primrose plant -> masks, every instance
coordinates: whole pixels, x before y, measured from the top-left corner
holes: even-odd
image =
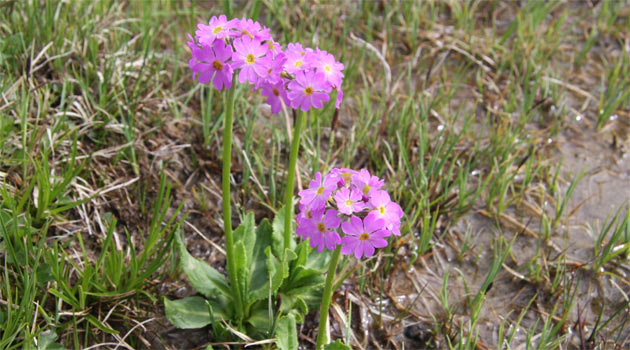
[[[294,208],[293,194],[300,139],[307,112],[314,108],[322,108],[333,96],[337,109],[343,99],[342,84],[344,65],[336,61],[333,55],[323,50],[304,47],[298,43],[290,43],[285,49],[271,37],[269,29],[250,19],[227,19],[225,15],[211,18],[208,24],[199,24],[194,36],[189,35],[188,43],[192,56],[189,62],[193,79],[203,84],[210,84],[217,90],[224,92],[224,110],[222,182],[222,206],[224,222],[227,279],[211,266],[189,254],[181,237],[177,237],[180,263],[192,286],[205,297],[194,296],[176,300],[165,299],[166,317],[178,328],[199,328],[212,325],[215,340],[246,340],[275,338],[279,349],[297,349],[296,323],[301,323],[309,308],[319,305],[324,281],[323,274],[330,256],[312,251],[306,242],[296,243],[293,237]],[[250,85],[253,90],[260,90],[274,114],[291,107],[299,111],[292,135],[290,158],[287,170],[284,206],[272,221],[265,219],[256,226],[252,212],[246,214],[238,228],[232,231],[230,193],[230,168],[236,82]]]

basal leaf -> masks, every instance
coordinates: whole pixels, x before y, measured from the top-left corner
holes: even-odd
[[[264,251],[267,256],[267,265],[269,273],[272,277],[272,290],[274,294],[280,289],[283,284],[285,279],[289,276],[289,264],[297,257],[293,251],[289,249],[286,249],[282,260],[278,259],[277,257],[272,254],[270,247],[269,247]]]
[[[315,250],[311,250],[304,265],[307,268],[318,270],[324,272],[328,268],[328,264],[331,258],[332,252],[328,250],[324,250],[323,252],[318,252]]]
[[[57,335],[54,331],[50,330],[45,331],[40,333],[37,339],[37,350],[61,350],[65,348],[60,344],[55,342]]]
[[[278,349],[283,350],[297,350],[298,346],[296,323],[295,319],[293,315],[289,314],[289,315],[281,317],[279,321],[276,330],[276,342]]]
[[[291,268],[293,269],[298,266],[302,266],[306,264],[310,248],[307,241],[301,241],[296,247],[295,252],[297,256],[297,259],[292,262]]]
[[[282,253],[284,249],[284,222],[286,213],[285,205],[278,210],[273,220],[273,232],[272,237],[273,241],[272,248],[274,254],[278,257],[282,256]],[[291,250],[295,250],[296,246],[294,237],[290,241],[290,246]],[[294,213],[291,223],[295,222],[295,214]],[[291,227],[292,233],[295,232],[292,225]]]
[[[182,329],[188,329],[201,328],[213,322],[213,319],[210,311],[211,309],[204,298],[198,296],[194,296],[172,301],[164,297],[165,313],[167,318],[175,327]]]
[[[254,328],[253,333],[250,329],[250,333],[268,334],[271,328],[273,321],[273,315],[270,319],[269,309],[262,303],[257,303],[251,312],[249,318],[245,321]]]
[[[284,314],[289,314],[293,310],[297,311],[305,316],[308,312],[308,308],[306,303],[302,297],[297,295],[285,294],[287,295],[282,295],[282,301],[280,309],[280,312]]]
[[[248,262],[252,260],[253,251],[256,239],[255,225],[255,221],[253,212],[248,212],[245,216],[242,222],[236,230],[234,230],[234,243],[242,242],[246,250]]]
[[[293,271],[291,271],[291,277],[287,286],[289,289],[293,289],[302,287],[306,286],[310,287],[314,287],[324,283],[325,279],[322,271],[314,269],[304,267],[300,266]]]
[[[271,276],[272,289],[272,293],[275,294],[282,284],[284,279],[284,275],[282,263],[277,257],[273,255],[271,248],[270,246],[265,249],[266,259],[266,263],[268,271],[269,276]]]
[[[321,301],[322,291],[321,287],[324,283],[325,279],[321,271],[305,268],[301,266],[291,272],[290,278],[286,280],[280,291],[284,298],[300,297],[309,307],[317,307]]]
[[[243,241],[240,241],[235,244],[235,261],[236,275],[237,281],[242,299],[241,299],[245,305],[249,305],[250,303],[248,299],[249,295],[250,266],[250,258],[247,254],[247,249]]]
[[[272,227],[268,220],[264,219],[256,229],[256,240],[253,252],[249,286],[250,290],[249,298],[251,302],[267,298],[269,294],[269,272],[267,264],[267,258],[265,251],[271,243]]]
[[[195,258],[188,252],[179,234],[176,237],[180,255],[180,262],[185,273],[192,286],[199,292],[207,297],[215,297],[220,293],[227,297],[231,297],[231,292],[230,288],[227,284],[224,276],[215,269],[205,262]]]

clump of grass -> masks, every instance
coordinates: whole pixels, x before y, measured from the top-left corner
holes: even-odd
[[[594,272],[604,272],[604,265],[616,258],[627,259],[630,255],[630,207],[628,208],[621,208],[604,222],[601,230],[595,238],[593,255],[594,257],[592,267]]]

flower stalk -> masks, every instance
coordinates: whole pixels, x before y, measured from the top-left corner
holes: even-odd
[[[238,319],[242,319],[242,302],[236,275],[235,258],[231,216],[231,194],[230,187],[231,165],[232,139],[235,89],[228,89],[225,94],[224,113],[223,146],[222,185],[222,204],[226,245],[226,254],[228,274],[233,295]]]
[[[300,138],[306,117],[306,112],[300,110],[297,114],[297,121],[292,136],[292,141],[289,162],[287,180],[285,192],[284,243],[284,248],[286,249],[290,248],[290,244],[292,235],[291,225],[293,214],[293,194],[296,170],[296,166],[300,142]]]
[[[326,334],[326,330],[328,321],[328,313],[330,306],[333,292],[334,292],[333,286],[334,282],[334,278],[337,266],[341,253],[342,246],[338,245],[334,251],[329,266],[320,308],[320,315],[317,338],[316,345],[316,350],[322,350],[327,342],[328,344],[328,338]]]

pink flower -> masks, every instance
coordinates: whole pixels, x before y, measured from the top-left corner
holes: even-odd
[[[232,56],[234,68],[241,68],[239,75],[239,82],[243,83],[247,81],[252,84],[255,84],[259,78],[267,77],[271,62],[267,55],[268,50],[266,44],[262,44],[258,41],[254,40],[247,36],[243,36],[242,38],[234,40],[233,46],[234,44],[235,51]]]
[[[391,201],[389,194],[385,191],[376,189],[370,192],[369,204],[364,202],[365,196],[362,191],[367,184],[374,188],[379,188],[383,186],[383,181],[369,174],[368,170],[357,171],[350,169],[336,168],[322,178],[322,173],[317,173],[307,189],[300,191],[299,212],[297,216],[297,234],[305,239],[309,239],[312,246],[320,251],[325,247],[332,250],[338,245],[342,245],[341,251],[345,254],[352,254],[357,258],[373,256],[376,248],[382,248],[388,245],[386,238],[391,235],[400,235],[401,220],[403,213],[399,205]],[[344,232],[346,237],[336,238]],[[338,228],[341,220],[341,232]],[[334,201],[330,201],[331,196]]]
[[[275,84],[269,83],[263,83],[261,93],[264,96],[268,97],[266,101],[271,107],[271,112],[275,114],[282,110],[282,103],[288,105],[289,101],[287,95],[283,82],[279,82]]]
[[[187,35],[190,40],[190,41],[187,42],[187,46],[189,47],[191,51],[198,48],[198,46],[194,38],[189,34],[187,34]]]
[[[264,80],[259,80],[259,83],[269,83],[274,84],[282,82],[284,83],[283,79],[281,75],[283,71],[284,67],[284,62],[286,61],[286,57],[284,53],[280,53],[275,56],[270,65],[267,71],[267,75]]]
[[[298,53],[302,56],[305,56],[307,52],[313,52],[313,50],[309,48],[303,48],[303,46],[299,43],[289,43],[287,47],[287,51],[294,51]]]
[[[298,46],[289,44],[289,47],[285,53],[287,59],[285,63],[284,68],[288,73],[295,74],[308,70],[310,67],[310,62],[306,60],[308,58],[300,45]]]
[[[198,29],[195,33],[198,40],[202,45],[206,45],[211,46],[216,39],[221,39],[229,35],[231,29],[233,25],[233,21],[227,21],[226,16],[221,14],[218,19],[215,15],[209,20],[209,25],[205,25],[200,23],[198,25]]]
[[[241,19],[233,19],[234,23],[233,27],[237,31],[230,32],[231,36],[236,37],[249,37],[250,39],[254,39],[258,41],[263,41],[271,39],[270,31],[269,28],[263,27],[257,22],[250,19],[243,18]]]
[[[324,246],[330,250],[334,250],[341,240],[339,234],[334,230],[338,228],[340,224],[340,220],[337,216],[337,211],[333,209],[328,209],[322,217],[321,212],[313,212],[313,219],[307,220],[309,219],[298,221],[298,227],[303,238],[310,238],[310,243],[311,247],[316,248],[318,252],[323,251]]]
[[[343,187],[349,185],[351,182],[352,177],[354,174],[358,174],[358,172],[354,170],[345,168],[336,168],[331,171],[331,174],[335,174],[340,178],[339,180],[338,187]]]
[[[310,182],[309,188],[301,191],[297,194],[301,197],[300,204],[309,205],[313,207],[323,206],[330,197],[332,193],[337,187],[337,182],[336,178],[329,175],[323,178],[322,177],[320,172],[315,174],[315,179]]]
[[[311,229],[313,224],[309,222],[315,221],[315,225],[324,214],[325,210],[325,206],[316,207],[312,207],[304,206],[300,205],[300,212],[297,216],[297,225],[296,234],[306,240],[310,235]]]
[[[214,87],[218,90],[231,88],[233,69],[226,61],[231,57],[232,52],[222,40],[217,40],[212,47],[208,46],[201,48],[193,48],[193,58],[189,63],[190,67],[193,71],[193,79],[198,74],[197,80],[201,83],[207,83],[212,81]]]
[[[356,190],[351,190],[347,188],[343,187],[339,189],[333,197],[336,202],[338,210],[342,213],[347,215],[351,215],[353,213],[362,211],[365,207],[365,203],[362,202],[362,196],[360,191]]]
[[[376,219],[381,219],[385,221],[384,224],[387,227],[391,227],[395,228],[400,226],[400,220],[403,215],[403,212],[400,206],[396,203],[391,201],[389,194],[385,191],[380,190],[373,193],[369,202],[369,206],[373,208],[367,216]]]
[[[358,173],[352,176],[352,182],[362,193],[366,197],[364,200],[368,201],[371,194],[382,187],[385,181],[379,179],[377,176],[371,176],[369,172],[365,169],[361,169]]]
[[[323,205],[318,206],[308,205],[298,203],[299,211],[297,215],[298,219],[301,218],[313,219],[313,213],[314,213],[321,210],[321,214],[315,214],[315,216],[324,214],[325,206]]]
[[[274,56],[282,53],[283,51],[282,46],[277,42],[270,38],[271,39],[266,40],[267,45],[270,52],[271,51],[274,55]]]
[[[344,69],[344,65],[341,63],[336,61],[334,56],[328,52],[321,50],[315,52],[316,58],[313,63],[318,72],[323,73],[326,81],[336,88],[340,88],[344,75],[341,71]]]
[[[399,220],[395,222],[390,222],[390,223],[386,225],[386,229],[396,236],[401,236],[400,228],[401,224],[400,220]]]
[[[339,109],[343,98],[343,92],[341,88],[341,86],[339,86],[338,88],[337,86],[337,91],[336,104],[335,102],[336,109]]]
[[[384,238],[388,236],[388,232],[384,230],[384,220],[368,216],[364,221],[355,216],[352,216],[349,222],[345,222],[341,225],[343,232],[347,235],[341,239],[342,248],[341,252],[346,255],[354,253],[354,256],[358,259],[364,256],[367,257],[373,256],[376,248],[381,248],[386,247],[388,243]]]
[[[299,108],[303,111],[307,111],[312,107],[319,108],[323,108],[323,102],[327,102],[329,98],[330,87],[325,81],[322,73],[315,73],[313,70],[308,72],[297,72],[295,80],[290,82],[288,86],[289,90],[288,95],[292,108]]]

